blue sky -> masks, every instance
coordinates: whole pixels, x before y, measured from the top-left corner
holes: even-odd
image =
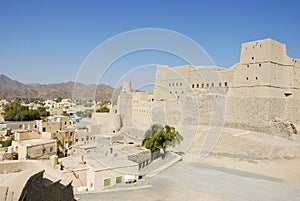
[[[219,0],[195,1],[188,0],[182,1],[170,0],[160,1],[156,0],[146,1],[139,0],[125,1],[104,0],[90,1],[69,0],[35,1],[18,1],[0,0],[0,74],[5,74],[12,78],[25,83],[53,83],[71,81],[75,80],[81,65],[92,50],[109,38],[126,31],[144,28],[154,28],[169,29],[183,34],[192,39],[204,48],[218,66],[229,67],[239,61],[240,46],[243,42],[266,38],[272,38],[286,44],[288,55],[295,58],[300,58],[300,2],[295,0],[275,1],[255,0],[251,1],[233,0],[223,1]],[[118,82],[123,74],[140,65],[157,64],[182,65],[183,61],[172,56],[157,53],[138,54],[134,57],[116,62],[108,77],[100,81],[113,86]]]

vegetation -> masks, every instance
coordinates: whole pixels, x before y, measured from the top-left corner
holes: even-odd
[[[175,128],[168,125],[163,126],[158,124],[153,124],[149,130],[147,130],[144,136],[144,140],[142,142],[142,146],[143,146],[148,149],[150,149],[152,153],[153,152],[159,150],[163,150],[163,159],[164,157],[166,148],[172,146],[174,147],[175,145],[180,144],[183,139],[183,138]]]
[[[96,112],[99,113],[109,113],[110,111],[110,109],[105,106],[101,106],[103,107],[97,109]]]
[[[47,112],[45,107],[41,107],[37,109],[31,110],[26,106],[22,106],[21,103],[17,102],[13,102],[6,104],[3,109],[4,113],[4,117],[5,121],[24,121],[37,120],[41,119],[42,115],[44,117],[51,115]]]
[[[14,138],[12,134],[9,139],[8,137],[8,139],[4,141],[0,140],[0,145],[1,143],[2,147],[7,147],[11,145],[13,140],[14,140]]]
[[[22,102],[26,104],[32,103],[39,104],[43,104],[44,100],[41,98],[32,98],[34,97],[28,98],[23,98],[19,97],[15,99],[15,102],[20,102],[20,103]]]
[[[57,103],[60,103],[62,100],[62,98],[60,97],[56,98],[53,100]]]
[[[86,110],[84,111],[79,111],[75,113],[80,117],[85,118],[91,118],[92,116],[93,110]]]
[[[63,111],[62,114],[64,116],[68,116],[70,115],[66,112],[68,111]]]

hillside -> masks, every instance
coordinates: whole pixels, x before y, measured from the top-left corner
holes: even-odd
[[[29,98],[29,97],[34,98],[51,99],[59,97],[64,98],[72,98],[73,96],[74,87],[76,87],[78,93],[76,93],[76,98],[81,100],[90,99],[94,100],[101,101],[110,101],[114,90],[115,89],[107,85],[102,84],[98,85],[87,85],[80,83],[71,82],[71,81],[65,83],[47,84],[25,84],[12,79],[2,74],[0,76],[0,99],[6,99],[10,100],[18,97]]]

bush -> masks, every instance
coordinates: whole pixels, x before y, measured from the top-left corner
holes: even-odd
[[[105,106],[103,106],[95,111],[98,113],[109,113],[110,111],[110,109]]]
[[[2,147],[6,147],[11,146],[13,139],[14,141],[14,136],[10,136],[10,138],[4,141],[0,140],[0,144],[2,144]]]

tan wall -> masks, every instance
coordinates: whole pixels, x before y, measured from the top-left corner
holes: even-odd
[[[27,142],[21,142],[13,141],[13,146],[17,148],[18,156],[19,159],[34,159],[49,158],[49,156],[54,155],[56,155],[57,151],[57,145],[55,140],[51,140],[53,141],[46,142],[42,142],[39,144],[30,144],[30,142],[26,143]]]
[[[112,171],[96,171],[95,173],[95,177],[100,179],[96,179],[95,184],[96,187],[100,189],[105,188],[104,185],[104,180],[106,179],[110,179],[110,186],[106,186],[109,187],[116,185],[116,178],[120,176],[122,176],[123,179],[123,175],[120,173]]]
[[[92,116],[92,126],[98,126],[100,128],[100,132],[103,133],[115,133],[120,129],[121,125],[121,120],[119,115],[111,113],[93,113]],[[92,128],[94,127],[90,127]]]
[[[27,131],[25,132],[16,132],[14,138],[17,141],[26,140],[33,139],[37,139],[41,138],[41,135],[40,134],[36,132]]]
[[[56,142],[55,142],[44,143],[46,144],[37,145],[27,146],[27,155],[29,159],[47,158],[49,158],[49,156],[56,155],[57,150],[57,146]]]
[[[49,132],[42,132],[41,134],[41,138],[44,139],[53,139],[53,134]]]
[[[38,131],[41,132],[48,132],[52,133],[58,131],[56,130],[61,130],[62,126],[62,122],[47,122],[39,121],[37,125],[38,127]]]
[[[250,42],[244,43],[243,42],[241,51],[240,62],[241,64],[246,63],[252,63],[268,61],[272,61],[276,63],[290,65],[292,60],[291,59],[287,57],[286,50],[286,45],[278,42],[271,39],[263,39],[265,40],[261,40]]]
[[[18,158],[19,160],[22,159],[24,160],[27,159],[27,146],[16,146],[19,148],[17,150],[18,154]]]
[[[75,173],[77,178],[80,178],[78,179],[73,179],[73,181],[74,191],[77,192],[77,188],[80,186],[87,186],[89,191],[100,190],[104,189],[104,180],[106,179],[110,179],[110,186],[106,186],[109,187],[116,185],[116,178],[121,176],[122,178],[122,182],[124,182],[124,174],[113,170],[95,169],[93,167],[89,166],[88,168],[78,170],[74,170]],[[64,172],[64,175],[68,175],[70,178],[74,178],[74,174],[71,172]]]
[[[62,130],[69,127],[73,127],[73,120],[66,116],[55,116],[50,119],[50,120],[46,122],[42,121],[43,120],[38,121],[37,126],[39,132],[48,132],[53,133],[59,130]],[[44,128],[45,130],[42,129]]]
[[[184,122],[191,124],[197,123],[200,118],[200,123],[210,124],[212,112],[212,101],[222,97],[224,94],[226,97],[225,107],[226,113],[226,125],[271,133],[284,132],[279,130],[271,130],[270,126],[276,117],[283,120],[288,120],[294,123],[300,123],[300,107],[298,103],[300,99],[300,60],[289,58],[286,53],[286,46],[276,41],[269,39],[242,44],[240,63],[226,69],[214,67],[200,67],[183,66],[170,68],[167,66],[157,66],[154,96],[156,100],[164,99],[166,103],[165,108],[168,123],[172,125],[182,124]],[[174,93],[183,90],[184,96],[178,100]],[[182,88],[176,86],[177,83],[182,83]],[[291,96],[286,97],[287,93]]]

